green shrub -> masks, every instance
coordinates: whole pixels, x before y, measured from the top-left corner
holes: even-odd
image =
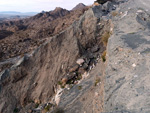
[[[59,84],[61,88],[65,88],[65,85],[62,85],[64,84],[60,81],[58,81],[58,86]]]
[[[82,75],[80,73],[77,77],[77,80],[81,80],[82,79]]]
[[[35,108],[38,108],[39,107],[39,103],[36,103],[35,106]]]
[[[44,110],[47,112],[49,111],[52,106],[52,104],[47,104],[49,105],[45,106]]]
[[[62,85],[62,82],[60,81],[58,81],[58,85]]]
[[[82,88],[82,86],[78,86],[78,90],[81,90]]]
[[[13,111],[14,113],[18,113],[19,111],[18,107],[17,109],[16,107]]]

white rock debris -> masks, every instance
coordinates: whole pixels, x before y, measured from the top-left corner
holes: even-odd
[[[81,65],[85,62],[84,59],[79,59],[75,62],[80,65]]]
[[[142,10],[138,10],[137,13],[142,13],[143,11]]]
[[[59,104],[61,95],[62,95],[63,91],[63,89],[61,88],[59,89],[58,89],[54,99],[57,106]]]
[[[123,18],[126,16],[127,16],[128,12],[129,11],[125,11],[123,15],[120,17]]]
[[[132,67],[136,67],[136,66],[135,62],[133,65],[132,63]]]

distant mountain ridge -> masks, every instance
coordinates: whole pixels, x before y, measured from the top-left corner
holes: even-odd
[[[0,14],[13,15],[34,15],[38,13],[39,12],[23,12],[11,11],[0,11]]]
[[[79,3],[79,4],[75,6],[72,10],[76,10],[85,8],[87,6],[85,4],[81,3]]]
[[[7,15],[35,15],[39,13],[40,12],[26,12],[12,11],[0,11],[0,14]],[[80,3],[74,7],[71,11],[77,10],[80,9],[80,10],[85,8],[87,6],[85,4],[81,3]],[[56,7],[53,11],[48,11],[51,12],[59,11],[60,13],[60,11],[64,12],[61,10],[66,10],[67,12],[67,10],[60,7]],[[40,13],[44,13],[47,11],[43,11]]]

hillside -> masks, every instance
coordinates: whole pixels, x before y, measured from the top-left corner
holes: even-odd
[[[34,16],[29,18],[16,21],[9,21],[1,23],[0,24],[0,62],[4,62],[6,59],[15,58],[16,56],[23,55],[26,53],[30,52],[46,41],[48,37],[54,36],[68,27],[82,15],[88,8],[89,7],[85,7],[84,9],[74,11],[70,11],[60,8],[56,8],[55,10],[48,12],[40,13]],[[5,68],[7,64],[4,63],[2,63],[6,65],[0,65],[0,68],[5,69],[3,68]],[[10,64],[14,63],[13,62],[13,61],[9,63]]]
[[[100,20],[99,18],[95,16],[93,11],[96,11],[97,8],[89,10],[82,15],[79,19],[79,21],[74,22],[71,26],[66,29],[55,36],[47,38],[47,41],[36,49],[30,54],[28,54],[23,57],[14,65],[9,69],[2,72],[1,77],[1,88],[0,103],[1,109],[0,107],[1,112],[10,112],[10,113],[14,110],[18,109],[22,113],[28,110],[34,112],[38,112],[46,109],[36,109],[35,105],[46,107],[47,104],[57,105],[57,100],[51,101],[53,97],[57,92],[58,87],[64,87],[66,83],[62,83],[62,86],[58,84],[61,84],[61,80],[67,79],[67,84],[71,82],[72,85],[80,79],[82,74],[86,73],[91,70],[91,66],[93,66],[97,61],[96,59],[100,57],[100,55],[106,48],[101,40],[101,36],[106,32],[109,32],[110,21],[107,20],[105,21]],[[79,64],[84,58],[84,66],[80,65]],[[79,59],[78,64],[75,62]],[[97,24],[101,22],[104,24]],[[61,10],[58,8],[55,10]],[[103,16],[103,13],[99,15]],[[75,69],[73,68],[78,67]]]
[[[44,27],[50,30],[50,26],[46,24],[49,20],[46,18],[50,19],[51,26],[55,22],[60,24],[59,21],[63,21],[67,22],[71,19],[74,20],[74,14],[80,12],[81,16],[77,18],[75,22],[71,21],[64,27],[62,27],[48,35],[45,29],[41,34],[38,32],[34,32],[32,36],[37,36],[27,40],[29,45],[24,44],[29,47],[30,45],[29,41],[35,38],[40,39],[46,39],[38,45],[32,51],[15,58],[8,59],[0,64],[6,63],[8,66],[11,60],[14,64],[0,73],[0,113],[11,113],[15,112],[22,113],[96,113],[149,113],[150,111],[149,105],[150,101],[149,96],[150,95],[149,88],[150,79],[149,75],[150,69],[149,70],[150,65],[149,61],[150,41],[149,42],[150,34],[149,32],[150,28],[150,9],[148,0],[115,0],[109,1],[103,4],[94,6],[85,10],[80,10],[68,11],[61,8],[57,8],[53,11],[47,12],[43,12],[33,17],[24,20],[13,22],[17,25],[28,25],[28,28],[23,28],[21,33],[27,31],[31,34],[32,29],[26,31],[27,29],[32,28],[36,29],[37,31]],[[12,25],[4,26],[4,25],[0,28],[13,32],[11,29]],[[0,39],[9,41],[15,33],[9,37],[7,37]]]

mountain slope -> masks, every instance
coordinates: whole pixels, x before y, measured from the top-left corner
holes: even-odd
[[[87,6],[82,3],[79,3],[79,4],[75,6],[72,10],[80,10],[85,8]]]
[[[25,19],[24,19],[17,21],[10,21],[2,23],[0,23],[0,30],[6,32],[0,33],[1,40],[0,41],[0,61],[5,61],[6,59],[13,58],[19,55],[21,55],[21,56],[26,53],[30,52],[33,50],[45,41],[49,37],[53,36],[57,34],[65,29],[80,17],[88,8],[86,7],[85,9],[74,11],[68,11],[64,9],[60,8],[57,8],[53,11],[48,12],[40,13],[32,17]],[[2,66],[2,68],[5,67],[7,66]],[[0,67],[1,69],[1,64]]]
[[[96,62],[96,58],[104,51],[105,47],[102,42],[101,39],[102,34],[109,31],[108,26],[109,28],[109,21],[104,21],[102,25],[97,24],[100,22],[99,18],[94,15],[95,10],[99,8],[91,9],[84,14],[81,18],[64,31],[55,36],[50,38],[45,44],[43,44],[38,48],[30,55],[26,55],[21,59],[12,67],[8,70],[5,70],[1,75],[0,85],[2,90],[1,89],[0,102],[0,112],[4,113],[8,112],[11,113],[13,109],[18,109],[23,112],[30,110],[36,111],[35,106],[39,101],[38,104],[45,105],[50,102],[50,101],[56,92],[58,86],[58,82],[65,77],[69,78],[74,81],[75,78],[80,76],[85,72],[89,71],[91,66]],[[79,69],[75,72],[69,71],[71,67],[77,65],[76,62],[78,58],[86,60],[84,63],[85,67],[78,65]],[[91,17],[90,19],[87,17]],[[105,26],[104,24],[108,24]]]

